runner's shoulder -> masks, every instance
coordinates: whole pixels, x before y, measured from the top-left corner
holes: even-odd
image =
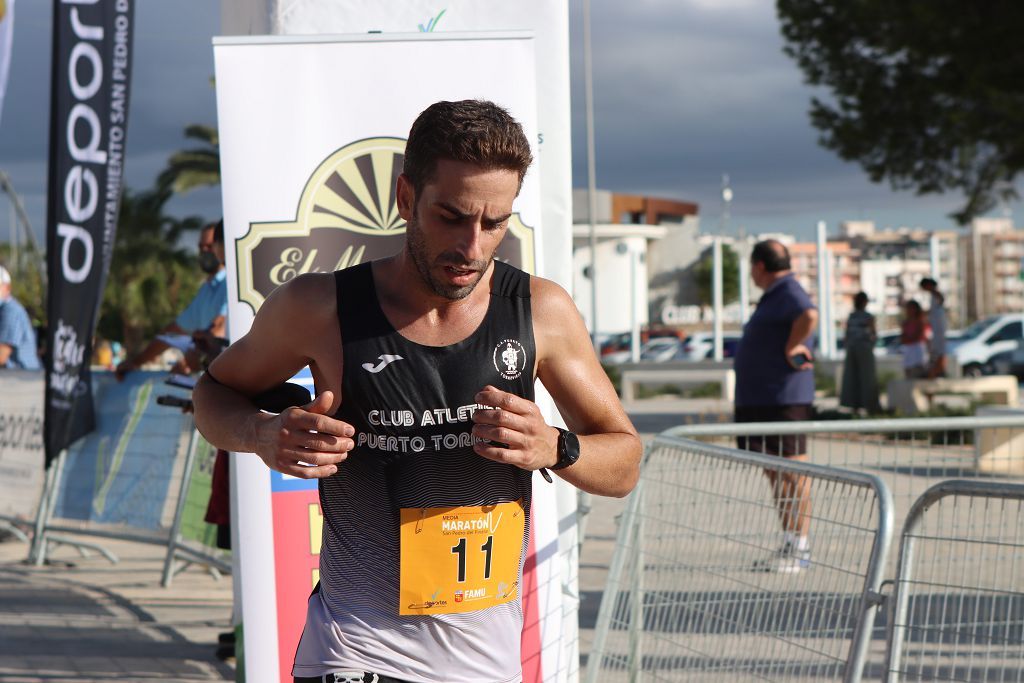
[[[530,293],[534,317],[540,315],[544,317],[565,315],[569,313],[578,314],[578,310],[570,295],[562,286],[555,282],[535,275],[531,275],[530,286]]]
[[[302,320],[305,327],[311,322],[331,319],[335,314],[336,293],[333,273],[306,273],[298,276],[278,286],[268,298],[261,309],[261,314],[265,311],[279,321]]]
[[[535,334],[551,342],[556,342],[556,346],[563,344],[573,344],[582,333],[586,338],[586,331],[579,311],[569,293],[559,284],[541,277],[531,276],[531,308],[534,325]]]

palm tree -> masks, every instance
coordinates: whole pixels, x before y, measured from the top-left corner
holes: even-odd
[[[156,184],[158,188],[169,190],[178,194],[183,194],[195,188],[220,185],[219,138],[218,130],[214,127],[200,124],[190,124],[184,131],[185,137],[203,143],[202,147],[177,151],[169,157],[166,168],[159,174]]]
[[[122,198],[118,228],[108,280],[102,304],[98,332],[106,339],[120,341],[131,351],[150,338],[166,325],[193,297],[201,282],[194,251],[188,241],[183,240],[187,233],[199,230],[205,222],[199,217],[178,218],[164,214],[164,206],[173,193],[168,189],[155,189],[138,192],[125,188]]]

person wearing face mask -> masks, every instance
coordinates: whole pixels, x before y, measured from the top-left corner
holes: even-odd
[[[223,220],[202,228],[198,245],[200,268],[207,274],[207,278],[191,302],[179,316],[162,330],[160,334],[190,334],[198,351],[206,355],[215,355],[226,336],[227,287],[224,265],[224,241]],[[129,372],[156,358],[170,346],[158,338],[153,340],[139,352],[120,363],[115,370],[116,377],[120,380]],[[200,369],[199,354],[189,352],[184,359],[174,366],[174,371],[187,374]]]
[[[41,369],[37,353],[36,336],[29,317],[25,309],[11,293],[11,275],[4,267],[0,266],[0,369],[13,369],[36,370]]]

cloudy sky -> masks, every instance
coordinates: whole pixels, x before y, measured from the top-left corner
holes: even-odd
[[[734,193],[729,232],[742,225],[748,232],[783,231],[810,238],[817,219],[834,226],[843,219],[870,219],[882,226],[952,227],[946,215],[961,203],[959,196],[920,197],[869,183],[858,166],[842,162],[818,145],[806,113],[812,93],[794,62],[785,55],[772,0],[592,0],[597,184],[603,188],[699,202],[704,229],[717,229],[721,215],[721,176],[728,172]],[[189,122],[214,123],[216,118],[211,37],[219,31],[220,3],[213,0],[137,0],[126,185],[137,190],[150,186],[170,153],[186,145],[181,131]],[[50,1],[20,0],[16,6],[14,49],[10,79],[0,122],[0,168],[7,172],[25,202],[37,233],[42,234],[45,211],[50,45]],[[571,16],[574,186],[586,187],[582,31],[582,0],[570,0]],[[219,195],[210,189],[172,200],[171,209],[179,215],[219,216]]]

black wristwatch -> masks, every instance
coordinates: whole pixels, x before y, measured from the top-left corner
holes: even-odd
[[[561,428],[557,428],[559,432],[558,445],[558,462],[550,468],[553,470],[559,470],[570,466],[576,463],[580,456],[580,445],[577,435],[570,431]]]

